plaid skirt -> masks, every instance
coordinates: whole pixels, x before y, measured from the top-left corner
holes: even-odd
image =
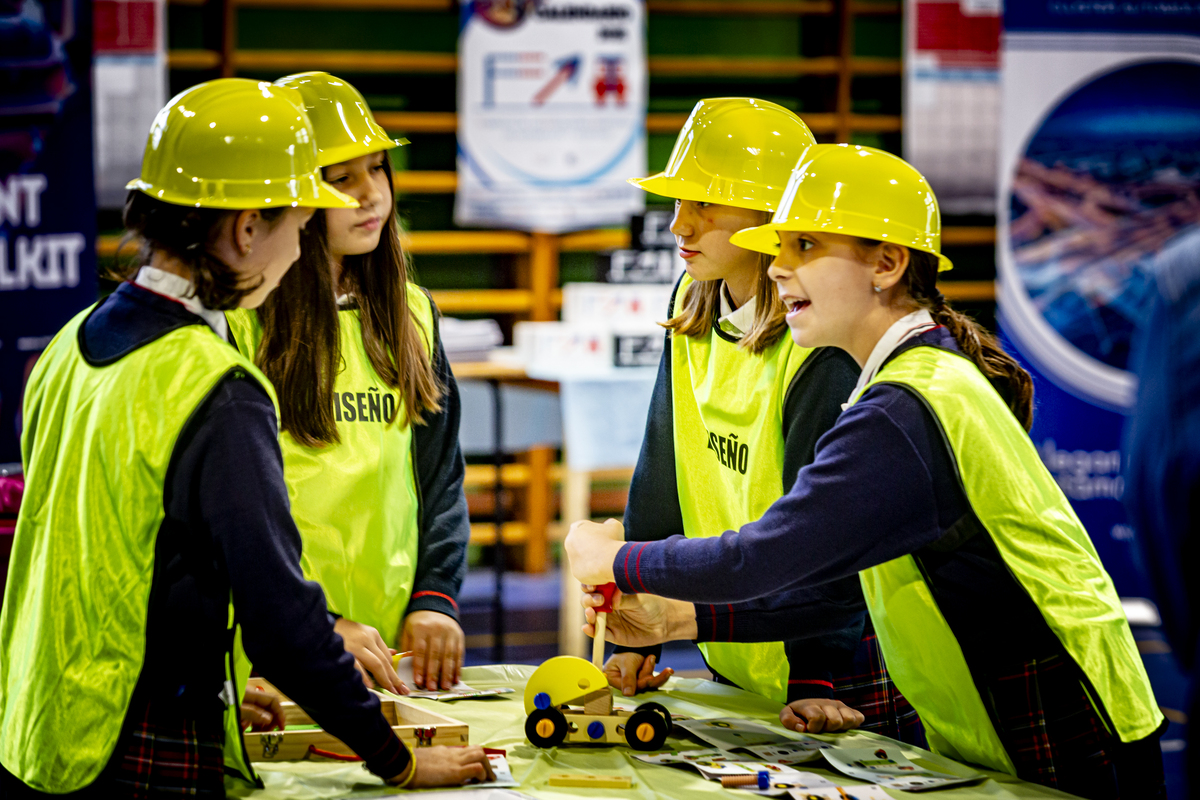
[[[1123,744],[1108,732],[1083,686],[1077,665],[1063,654],[1047,658],[1031,660],[1010,671],[1004,671],[984,679],[999,735],[1021,779],[1094,800],[1117,800],[1121,798],[1166,798],[1159,733],[1137,742]]]
[[[155,714],[151,703],[139,711],[131,708],[123,731],[106,768],[92,784],[77,792],[64,795],[51,795],[34,790],[0,768],[0,800],[51,797],[84,800],[106,800],[110,798],[224,798],[223,730],[221,714],[214,716],[218,727],[207,733],[201,730],[195,721],[172,714]]]
[[[834,698],[864,714],[865,719],[860,728],[918,747],[927,747],[924,731],[917,713],[892,682],[869,617],[865,624],[860,644],[849,667],[843,673],[834,675]]]

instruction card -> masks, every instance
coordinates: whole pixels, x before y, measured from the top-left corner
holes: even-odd
[[[480,690],[475,689],[460,681],[449,690],[433,691],[416,689],[416,682],[414,677],[412,656],[404,656],[395,665],[396,673],[410,690],[409,697],[431,699],[446,702],[457,700],[484,697],[515,692],[512,688],[500,688]]]
[[[743,763],[757,761],[786,766],[818,759],[824,750],[832,749],[832,745],[815,740],[793,742],[788,745],[770,745],[758,747],[738,748],[752,754],[748,756],[731,750],[703,749],[647,755],[638,755],[634,758],[648,763],[666,765],[708,763]]]
[[[720,718],[716,719],[696,719],[679,721],[676,725],[719,749],[726,750],[755,746],[789,744],[796,742],[793,738],[760,724],[735,718]]]
[[[481,788],[489,789],[510,788],[519,786],[519,782],[515,781],[505,755],[489,752],[488,757],[490,765],[495,775],[495,781],[477,784]]]
[[[792,788],[808,788],[831,787],[835,784],[815,774],[796,770],[785,765],[752,760],[734,753],[717,749],[708,749],[671,753],[633,756],[638,760],[652,764],[675,766],[681,765],[694,767],[706,779],[718,781],[723,777],[732,776],[757,775],[759,771],[767,771],[770,775],[770,786],[764,790],[748,786],[737,789],[767,796],[783,796]]]
[[[893,800],[892,796],[878,786],[872,785],[861,786],[803,789],[795,789],[789,790],[790,797],[794,800]]]
[[[972,773],[965,777],[928,769],[915,765],[904,756],[898,747],[880,747],[876,748],[837,748],[823,752],[826,759],[839,771],[849,776],[893,789],[908,791],[920,791],[976,781],[984,777],[981,773]]]

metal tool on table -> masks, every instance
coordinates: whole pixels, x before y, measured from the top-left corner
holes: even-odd
[[[598,668],[603,670],[603,662],[607,614],[613,610],[612,599],[617,587],[615,583],[607,583],[595,588],[595,592],[601,594],[604,599],[604,604],[596,608],[595,635],[593,640],[592,663]]]

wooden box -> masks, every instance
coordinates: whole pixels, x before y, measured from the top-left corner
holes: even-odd
[[[244,732],[244,741],[251,762],[302,760],[309,756],[311,748],[342,755],[354,755],[353,751],[339,740],[322,729],[293,730],[290,726],[316,724],[305,711],[285,696],[271,684],[262,678],[250,678],[247,687],[256,687],[281,698],[288,727],[283,731],[259,732]],[[382,712],[397,735],[411,747],[430,745],[467,745],[469,740],[469,728],[467,724],[408,702],[376,692],[380,700]]]

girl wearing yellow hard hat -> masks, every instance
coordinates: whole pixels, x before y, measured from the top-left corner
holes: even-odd
[[[438,332],[438,312],[427,292],[408,281],[408,262],[400,244],[388,150],[408,142],[393,140],[378,126],[364,98],[353,86],[327,73],[311,72],[286,77],[276,82],[299,93],[315,129],[319,163],[328,182],[359,201],[359,208],[316,213],[303,235],[300,262],[258,312],[241,311],[228,315],[235,342],[271,379],[280,395],[285,472],[303,545],[304,574],[323,586],[330,611],[340,616],[336,626],[365,670],[386,686],[397,680],[388,653],[390,646],[413,651],[413,675],[420,688],[448,688],[457,682],[466,649],[455,600],[463,578],[470,527],[462,484],[466,467],[458,444],[459,397]]]
[[[730,236],[740,229],[765,223],[777,208],[797,158],[815,139],[800,118],[780,105],[752,98],[715,98],[700,101],[684,125],[664,172],[631,183],[676,201],[672,229],[687,267],[671,299],[666,344],[625,515],[625,537],[631,541],[661,540],[676,534],[707,537],[755,520],[793,484],[797,472],[812,461],[816,442],[833,424],[859,373],[850,355],[836,348],[800,348],[786,335],[785,310],[768,275],[769,257],[731,242]],[[699,645],[711,670],[721,680],[792,706],[785,715],[815,732],[861,726],[891,736],[921,741],[917,716],[890,683],[871,630],[857,579],[848,577],[810,592],[809,635],[773,636],[761,643],[732,643],[725,606],[698,605],[699,624],[715,634]],[[662,647],[631,649],[618,647],[604,668],[612,684],[629,694],[663,684],[672,670],[652,673]]]
[[[144,241],[142,259],[112,296],[78,314],[51,341],[31,374],[26,395],[22,451],[27,486],[14,540],[0,628],[0,797],[57,795],[84,790],[94,797],[181,796],[223,797],[226,772],[254,780],[241,735],[246,724],[263,731],[285,726],[279,699],[261,691],[245,692],[248,669],[242,645],[262,673],[334,735],[365,756],[367,768],[391,783],[413,786],[455,784],[489,774],[481,749],[434,748],[414,756],[392,732],[335,633],[319,586],[302,580],[299,536],[292,520],[278,445],[276,395],[265,375],[227,342],[223,309],[258,307],[298,257],[300,232],[316,208],[352,208],[358,204],[320,179],[312,127],[294,90],[242,79],[223,79],[195,86],[172,99],[153,121],[140,178],[130,183],[125,224]]]
[[[755,521],[711,538],[623,544],[616,527],[579,523],[566,540],[574,574],[587,585],[616,580],[621,591],[646,593],[639,598],[622,597],[608,624],[617,640],[710,637],[696,622],[695,603],[734,603],[734,639],[760,639],[764,621],[786,625],[789,594],[857,573],[892,677],[920,715],[932,750],[948,757],[1090,798],[1159,797],[1164,792],[1158,736],[1165,727],[1118,597],[1083,526],[1026,435],[1033,414],[1031,378],[981,327],[951,308],[936,286],[937,273],[952,266],[940,252],[940,219],[936,199],[920,174],[900,158],[867,147],[816,144],[801,157],[771,223],[736,233],[731,242],[775,256],[771,269],[797,345],[841,347],[862,367],[844,411],[790,491]],[[660,620],[649,634],[633,635],[631,625],[651,612]],[[770,608],[739,604],[775,592]]]

